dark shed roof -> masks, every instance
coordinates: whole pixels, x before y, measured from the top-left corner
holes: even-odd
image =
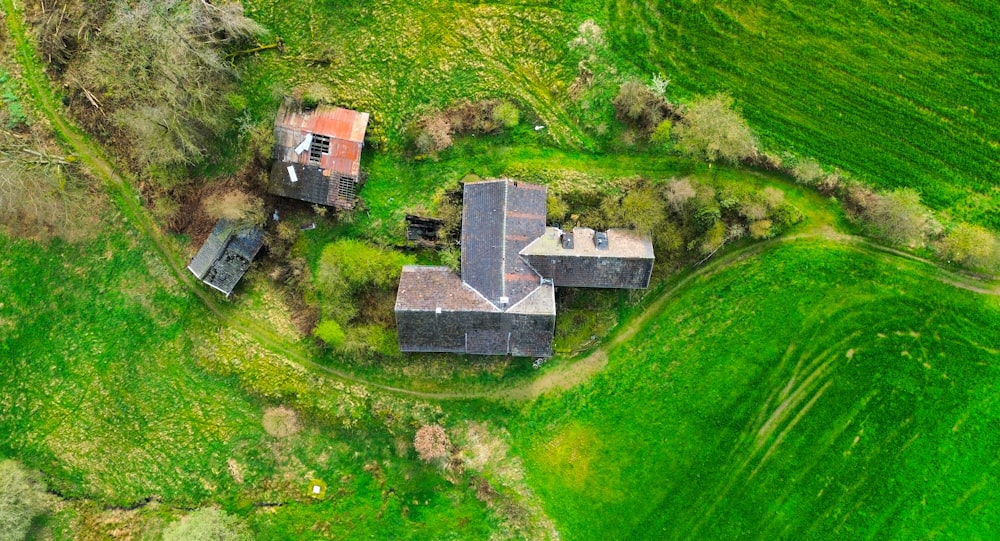
[[[188,269],[200,280],[223,293],[228,297],[249,268],[251,263],[263,244],[263,231],[255,226],[243,226],[222,218],[217,223],[198,252],[188,265]]]

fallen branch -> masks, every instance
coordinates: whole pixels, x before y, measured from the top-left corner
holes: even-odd
[[[284,51],[284,45],[283,40],[279,37],[274,44],[260,45],[254,48],[234,52],[227,55],[226,58],[232,60],[240,56],[248,55],[271,49],[277,49],[280,51]]]

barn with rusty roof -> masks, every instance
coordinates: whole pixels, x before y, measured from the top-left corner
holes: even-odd
[[[274,162],[270,176],[269,193],[342,209],[352,209],[356,202],[357,194],[363,182],[360,166],[361,156],[369,114],[332,106],[322,105],[313,110],[305,111],[282,107],[274,127],[275,143],[273,154]]]
[[[400,350],[406,352],[447,352],[472,354],[546,357],[551,355],[556,316],[555,287],[561,285],[572,287],[645,288],[648,284],[653,262],[653,249],[649,237],[622,230],[599,232],[580,228],[568,234],[545,225],[547,203],[545,187],[506,179],[464,184],[461,268],[461,276],[444,267],[405,266],[401,274],[395,309]]]

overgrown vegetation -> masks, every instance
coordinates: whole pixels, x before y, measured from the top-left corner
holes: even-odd
[[[314,286],[318,295],[322,319],[315,330],[315,335],[339,352],[351,355],[394,355],[398,353],[393,316],[396,289],[402,266],[414,262],[412,258],[393,251],[383,250],[360,241],[342,239],[325,246],[319,260]]]
[[[251,537],[245,527],[234,517],[228,515],[220,509],[211,507],[197,510],[185,516],[179,520],[167,526],[163,533],[163,541],[248,541]]]
[[[424,114],[411,124],[408,130],[411,143],[415,151],[421,155],[430,155],[435,156],[452,145],[453,137],[461,135],[479,135],[495,133],[502,129],[511,129],[517,126],[520,120],[520,113],[517,107],[509,101],[493,100],[485,100],[476,102],[466,102],[454,105],[443,111],[432,111]]]
[[[28,472],[16,462],[12,460],[0,460],[0,541],[21,541],[26,539],[33,520],[45,511],[46,505],[43,498],[44,486],[40,480],[37,472]]]
[[[55,518],[91,533],[154,537],[194,523],[168,508],[220,505],[262,539],[349,537],[362,530],[393,538],[543,538],[799,536],[918,537],[933,528],[958,538],[986,537],[995,527],[989,400],[995,357],[996,306],[950,287],[986,288],[927,267],[828,244],[779,248],[694,282],[628,342],[610,353],[609,368],[592,383],[517,411],[481,402],[440,407],[356,386],[302,367],[315,352],[264,337],[265,348],[200,308],[127,226],[81,244],[41,246],[0,237],[0,365],[19,377],[2,385],[0,454],[22,457],[60,493],[80,501]],[[906,24],[951,35],[949,24],[967,22],[968,6],[908,6],[887,14],[864,3],[846,6],[741,8],[681,4],[579,2],[542,8],[515,3],[384,2],[329,6],[248,1],[248,13],[285,39],[286,49],[243,66],[238,87],[224,53],[236,43],[223,32],[190,33],[198,17],[240,17],[236,6],[192,1],[154,5],[138,1],[78,14],[43,6],[40,48],[56,73],[70,65],[69,99],[93,132],[134,149],[131,160],[161,189],[189,180],[181,171],[232,157],[219,135],[269,137],[270,114],[280,94],[372,111],[369,145],[389,153],[366,154],[365,211],[316,219],[319,229],[307,234],[285,220],[268,233],[272,279],[303,295],[323,317],[312,331],[326,346],[326,362],[385,382],[432,390],[487,389],[533,376],[529,362],[398,355],[390,313],[399,266],[413,261],[456,264],[457,249],[403,256],[385,247],[400,242],[403,208],[436,209],[456,223],[457,207],[446,193],[460,180],[506,175],[549,186],[551,222],[595,227],[624,226],[654,234],[660,275],[709,258],[729,242],[778,236],[806,215],[809,234],[839,234],[828,203],[770,176],[678,158],[677,153],[776,171],[844,202],[851,218],[884,240],[985,271],[997,269],[1000,246],[991,231],[960,220],[993,224],[994,199],[982,181],[993,165],[989,100],[989,67],[963,58],[936,65],[932,92],[915,82],[933,48],[879,45],[889,34],[881,27],[913,9],[925,9]],[[560,296],[559,352],[591,347],[641,301],[638,295],[586,292]],[[233,192],[205,198],[206,214],[259,221],[264,209],[248,191],[253,167]],[[154,91],[130,90],[97,65],[96,47],[108,47]],[[129,22],[212,50],[208,61],[156,36],[141,44]],[[73,169],[72,162],[50,148],[42,158],[67,162],[16,166],[44,180]],[[418,427],[434,426],[455,442],[431,447],[435,465],[422,464]],[[284,309],[262,310],[258,299],[238,299],[233,311],[285,326]],[[303,493],[302,480],[324,478],[337,498],[316,502]],[[857,181],[863,178],[894,187],[905,181],[921,189],[878,192]],[[154,499],[126,519],[101,507],[142,503]],[[732,106],[736,100],[761,134],[760,145]],[[822,161],[760,152],[757,146],[792,150]],[[459,421],[454,416],[491,420],[514,431]],[[148,155],[138,148],[166,135],[167,145]],[[985,34],[975,25],[959,38],[973,44]],[[846,62],[823,72],[826,51]],[[410,143],[427,162],[399,157]],[[156,202],[163,219],[184,210]],[[935,206],[953,211],[932,215],[920,198]],[[667,102],[668,83],[680,104]],[[880,112],[879,123],[858,122]],[[772,58],[783,47],[797,54]],[[263,272],[247,277],[258,288]]]
[[[689,103],[682,106],[680,111],[681,121],[675,124],[672,132],[677,142],[677,147],[680,151],[695,157],[705,159],[711,162],[720,161],[735,163],[753,157],[757,151],[756,138],[741,116],[732,109],[733,101],[731,97],[722,95],[707,97],[699,97]]]
[[[218,140],[228,131],[236,113],[230,94],[235,90],[235,73],[225,54],[264,33],[261,27],[243,15],[243,8],[239,2],[210,3],[199,0],[173,0],[165,2],[140,1],[115,3],[104,21],[92,21],[101,28],[70,63],[64,79],[87,124],[111,142],[138,168],[166,187],[183,180],[188,167],[210,161],[219,148]]]

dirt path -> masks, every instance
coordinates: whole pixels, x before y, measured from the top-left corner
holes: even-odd
[[[486,399],[521,401],[532,400],[546,393],[562,391],[587,381],[606,367],[610,350],[632,338],[680,290],[693,280],[710,273],[719,271],[777,244],[809,239],[821,239],[853,246],[858,249],[900,257],[926,264],[932,270],[924,275],[952,286],[987,295],[1000,295],[1000,287],[995,280],[984,280],[950,271],[931,261],[855,236],[840,233],[827,223],[821,223],[801,233],[756,244],[729,252],[688,273],[645,307],[642,312],[629,320],[608,339],[585,357],[545,371],[532,381],[505,388],[468,392],[425,392],[375,383],[350,373],[319,364],[311,360],[305,350],[266,328],[239,315],[223,309],[212,293],[203,288],[186,270],[180,250],[158,227],[150,215],[141,205],[139,195],[128,178],[119,172],[103,151],[65,117],[60,103],[52,93],[46,76],[24,29],[23,16],[11,0],[0,0],[8,28],[15,45],[23,76],[40,112],[47,118],[53,129],[95,178],[103,182],[125,218],[151,240],[155,249],[176,279],[226,325],[250,337],[267,349],[311,370],[331,377],[385,391],[431,400]]]

